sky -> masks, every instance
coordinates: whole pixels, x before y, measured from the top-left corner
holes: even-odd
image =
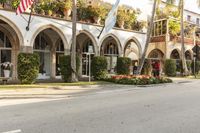
[[[139,9],[143,12],[142,13],[141,17],[145,17],[146,15],[151,14],[153,0],[121,0],[120,3],[121,4],[127,4],[128,2],[128,5],[133,7],[136,8],[141,8]],[[200,14],[200,8],[197,8],[199,7],[195,5],[197,5],[196,1],[198,0],[185,0],[185,9],[187,9],[191,11],[196,12]],[[117,0],[104,0],[104,1],[112,3],[113,3]]]

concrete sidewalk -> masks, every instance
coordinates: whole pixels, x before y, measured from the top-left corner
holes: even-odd
[[[0,92],[0,106],[11,105],[28,103],[44,101],[56,100],[70,98],[72,95],[87,92],[91,92],[101,88],[99,85],[90,85],[86,86],[61,86],[57,87],[41,88],[20,89],[1,89]]]

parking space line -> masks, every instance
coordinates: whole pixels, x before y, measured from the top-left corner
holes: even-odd
[[[15,130],[5,132],[1,132],[4,133],[19,133],[23,132],[19,129]]]

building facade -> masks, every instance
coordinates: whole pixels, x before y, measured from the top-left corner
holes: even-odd
[[[15,12],[2,9],[0,11],[0,63],[9,62],[13,62],[13,67],[12,76],[13,80],[17,80],[17,56],[20,52],[29,53],[38,53],[40,57],[40,71],[37,79],[53,79],[60,78],[59,67],[59,55],[69,55],[72,41],[72,25],[71,21],[67,21],[63,19],[54,18],[45,16],[33,15],[30,25],[30,30],[28,31],[26,30],[27,22],[29,15],[27,14],[22,14],[21,16],[17,16]],[[77,23],[77,53],[81,59],[81,66],[79,74],[82,76],[88,76],[88,55],[87,55],[89,46],[92,46],[93,50],[93,56],[106,56],[108,63],[108,71],[113,74],[116,63],[117,57],[128,56],[134,60],[138,60],[141,56],[142,51],[144,46],[146,35],[145,33],[119,29],[114,29],[107,33],[103,33],[99,40],[97,37],[101,31],[102,27],[98,25],[89,24],[85,23]],[[3,76],[2,69],[1,71],[1,76]]]

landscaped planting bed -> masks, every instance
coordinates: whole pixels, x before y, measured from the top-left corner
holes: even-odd
[[[168,78],[164,77],[154,77],[146,75],[137,76],[129,75],[116,75],[118,76],[113,76],[110,78],[106,79],[106,81],[107,81],[119,84],[135,85],[144,85],[157,84],[168,83],[172,83],[172,80]]]

